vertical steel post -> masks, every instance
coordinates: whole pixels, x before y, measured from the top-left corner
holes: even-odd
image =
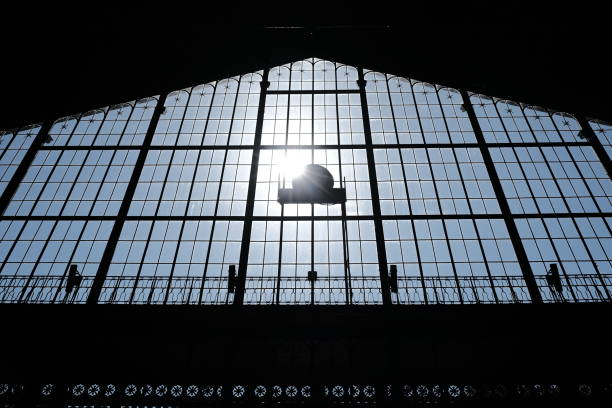
[[[47,136],[53,124],[53,121],[47,121],[42,124],[37,135],[24,156],[11,179],[5,189],[0,198],[0,216],[3,215],[10,202],[10,201],[17,190],[26,173]]]
[[[582,129],[582,135],[584,135],[593,148],[597,156],[604,167],[609,177],[612,177],[612,164],[610,158],[607,153],[596,134],[590,126],[588,122],[584,117],[580,116],[576,116],[576,120],[577,119]]]
[[[127,188],[122,202],[118,212],[105,249],[103,254],[87,300],[87,304],[96,304],[101,293],[112,259],[115,250],[129,210],[149,150],[159,119],[163,112],[167,93],[163,93],[159,98],[149,123],[147,131],[136,162]]]
[[[514,249],[526,283],[531,299],[533,303],[541,303],[542,299],[534,275],[511,212],[493,161],[487,146],[475,112],[471,103],[468,93],[464,90],[460,91],[463,101],[463,105],[467,113],[476,138],[497,199]]]
[[[261,83],[260,95],[253,150],[249,181],[242,239],[237,281],[233,304],[236,305],[242,305],[244,300],[249,250],[253,218],[255,196],[260,153],[263,124],[266,102],[267,89],[269,85],[268,77],[269,73],[269,69],[267,67],[264,71]]]
[[[360,99],[361,103],[366,147],[372,204],[377,248],[382,298],[383,305],[391,305],[392,301],[389,283],[388,268],[381,213],[377,180],[373,150],[369,115],[366,91],[365,87],[366,83],[363,72],[363,67],[358,68],[358,82]]]

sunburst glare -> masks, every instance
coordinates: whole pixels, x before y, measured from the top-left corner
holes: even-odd
[[[282,160],[279,167],[279,173],[281,180],[285,180],[285,182],[291,182],[295,178],[299,176],[304,172],[305,166],[311,163],[311,151],[301,151],[291,150],[286,152],[285,156]]]

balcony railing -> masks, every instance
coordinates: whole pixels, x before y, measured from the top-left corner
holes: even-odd
[[[393,294],[393,303],[400,304],[502,304],[531,302],[526,284],[521,277],[498,276],[494,277],[411,277],[398,279],[398,292]],[[306,278],[284,277],[279,282],[276,277],[247,278],[244,303],[254,305],[277,304],[312,304],[333,305],[356,304],[382,304],[380,282],[377,277],[365,278],[352,278],[349,285],[343,277],[321,277],[314,282],[314,287]],[[105,281],[99,303],[130,304],[200,304],[210,305],[232,304],[234,294],[227,292],[227,279],[218,277],[204,279],[197,277],[129,277],[109,276]],[[84,276],[79,287],[68,294],[65,289],[65,279],[60,276],[0,276],[0,303],[85,303],[94,277]],[[556,293],[549,287],[544,276],[535,277],[545,303],[565,302],[609,302],[612,289],[612,275],[572,275],[564,279],[562,293]]]

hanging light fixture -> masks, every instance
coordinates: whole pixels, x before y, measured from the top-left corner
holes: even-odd
[[[292,180],[292,188],[279,188],[277,201],[282,204],[310,203],[325,204],[340,204],[346,202],[346,192],[345,188],[333,188],[334,180],[333,176],[325,167],[314,164],[309,164],[305,166],[303,171]]]

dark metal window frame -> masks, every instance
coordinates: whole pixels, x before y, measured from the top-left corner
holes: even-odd
[[[254,145],[194,146],[174,146],[152,145],[153,137],[164,108],[165,99],[170,92],[163,93],[158,99],[142,145],[102,146],[45,146],[44,144],[54,122],[48,121],[44,123],[6,187],[0,199],[0,214],[3,214],[38,152],[45,150],[53,151],[84,150],[140,150],[136,163],[117,216],[0,216],[0,220],[113,220],[114,224],[96,275],[91,281],[91,288],[86,303],[94,304],[98,302],[124,223],[129,220],[227,220],[244,221],[244,225],[238,271],[238,282],[233,301],[235,305],[243,305],[252,222],[258,220],[348,220],[370,220],[374,222],[378,255],[382,301],[384,305],[392,305],[392,300],[389,285],[388,268],[382,223],[384,219],[440,219],[503,219],[519,262],[532,302],[542,302],[541,296],[514,219],[533,218],[609,217],[612,213],[512,214],[489,151],[490,147],[553,147],[590,146],[610,176],[612,167],[605,149],[584,117],[577,116],[585,140],[580,142],[520,143],[486,143],[468,93],[460,90],[465,109],[476,138],[476,143],[455,143],[439,144],[431,143],[392,145],[372,143],[363,67],[358,67],[358,89],[342,90],[268,90],[268,67],[263,71],[255,133]],[[373,214],[369,216],[331,216],[289,217],[282,215],[278,217],[261,217],[253,215],[253,210],[260,152],[269,149],[275,150],[306,149],[324,148],[331,149],[358,148],[366,150],[372,198]],[[479,148],[492,183],[495,194],[501,210],[501,214],[413,215],[382,215],[380,205],[373,149],[402,148],[442,148],[446,147]],[[223,149],[227,151],[235,149],[249,149],[253,147],[245,214],[241,217],[170,216],[166,217],[129,216],[128,211],[149,150],[182,150]],[[314,145],[305,146],[295,145],[261,146],[261,140],[266,98],[267,94],[359,94],[365,135],[365,145]],[[424,288],[426,276],[420,278]],[[442,116],[446,127],[446,118]]]

